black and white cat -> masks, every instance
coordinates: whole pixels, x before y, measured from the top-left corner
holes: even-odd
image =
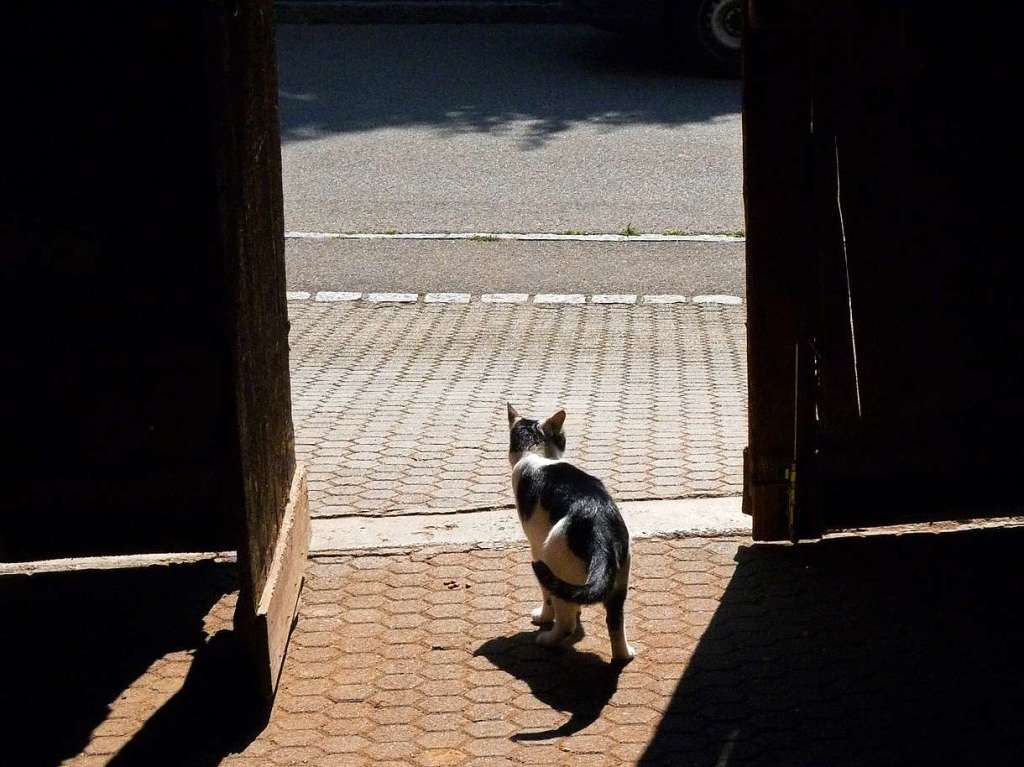
[[[582,638],[581,605],[604,602],[614,661],[627,662],[636,654],[626,641],[624,630],[624,605],[627,593],[630,563],[630,535],[615,503],[601,481],[561,458],[565,450],[564,409],[542,422],[523,418],[508,404],[509,460],[512,467],[512,485],[521,524],[531,547],[534,571],[543,591],[542,605],[531,613],[533,624],[552,626],[536,635],[538,644],[549,646]]]

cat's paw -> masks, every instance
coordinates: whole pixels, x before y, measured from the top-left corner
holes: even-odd
[[[536,636],[536,641],[538,645],[549,648],[556,647],[561,643],[565,636],[562,632],[553,629],[539,632]]]
[[[553,611],[549,606],[545,605],[531,610],[531,622],[535,625],[540,626],[552,623],[554,618]]]
[[[580,641],[585,637],[585,630],[581,621],[577,620],[576,628],[574,630],[566,639],[567,643],[572,644],[578,643]]]
[[[627,644],[623,652],[613,652],[613,663],[620,664],[626,664],[630,662],[635,658],[637,653],[633,647]]]

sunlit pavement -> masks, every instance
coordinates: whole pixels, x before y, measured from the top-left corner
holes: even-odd
[[[309,466],[310,505],[313,516],[386,515],[464,511],[510,505],[506,401],[532,417],[546,417],[559,408],[566,408],[567,458],[600,476],[619,500],[739,495],[742,488],[742,450],[746,442],[745,334],[743,306],[718,304],[584,305],[487,304],[475,299],[467,304],[378,305],[363,301],[324,303],[311,300],[290,302],[293,413],[298,457]]]

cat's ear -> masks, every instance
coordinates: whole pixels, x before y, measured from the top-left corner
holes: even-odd
[[[514,423],[520,416],[511,403],[507,403],[507,410],[509,426],[511,427]]]
[[[566,416],[565,410],[560,410],[543,422],[542,429],[545,434],[552,434],[550,435],[561,433]]]

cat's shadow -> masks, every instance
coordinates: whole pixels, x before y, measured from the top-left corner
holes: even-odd
[[[510,738],[516,741],[533,741],[567,736],[584,729],[595,721],[616,691],[623,665],[608,662],[592,652],[580,652],[568,647],[553,650],[541,647],[535,641],[536,631],[523,631],[510,636],[497,637],[485,642],[475,651],[474,655],[486,657],[494,666],[527,683],[532,693],[537,699],[556,710],[570,714],[570,719],[556,728],[538,732],[517,733]]]

